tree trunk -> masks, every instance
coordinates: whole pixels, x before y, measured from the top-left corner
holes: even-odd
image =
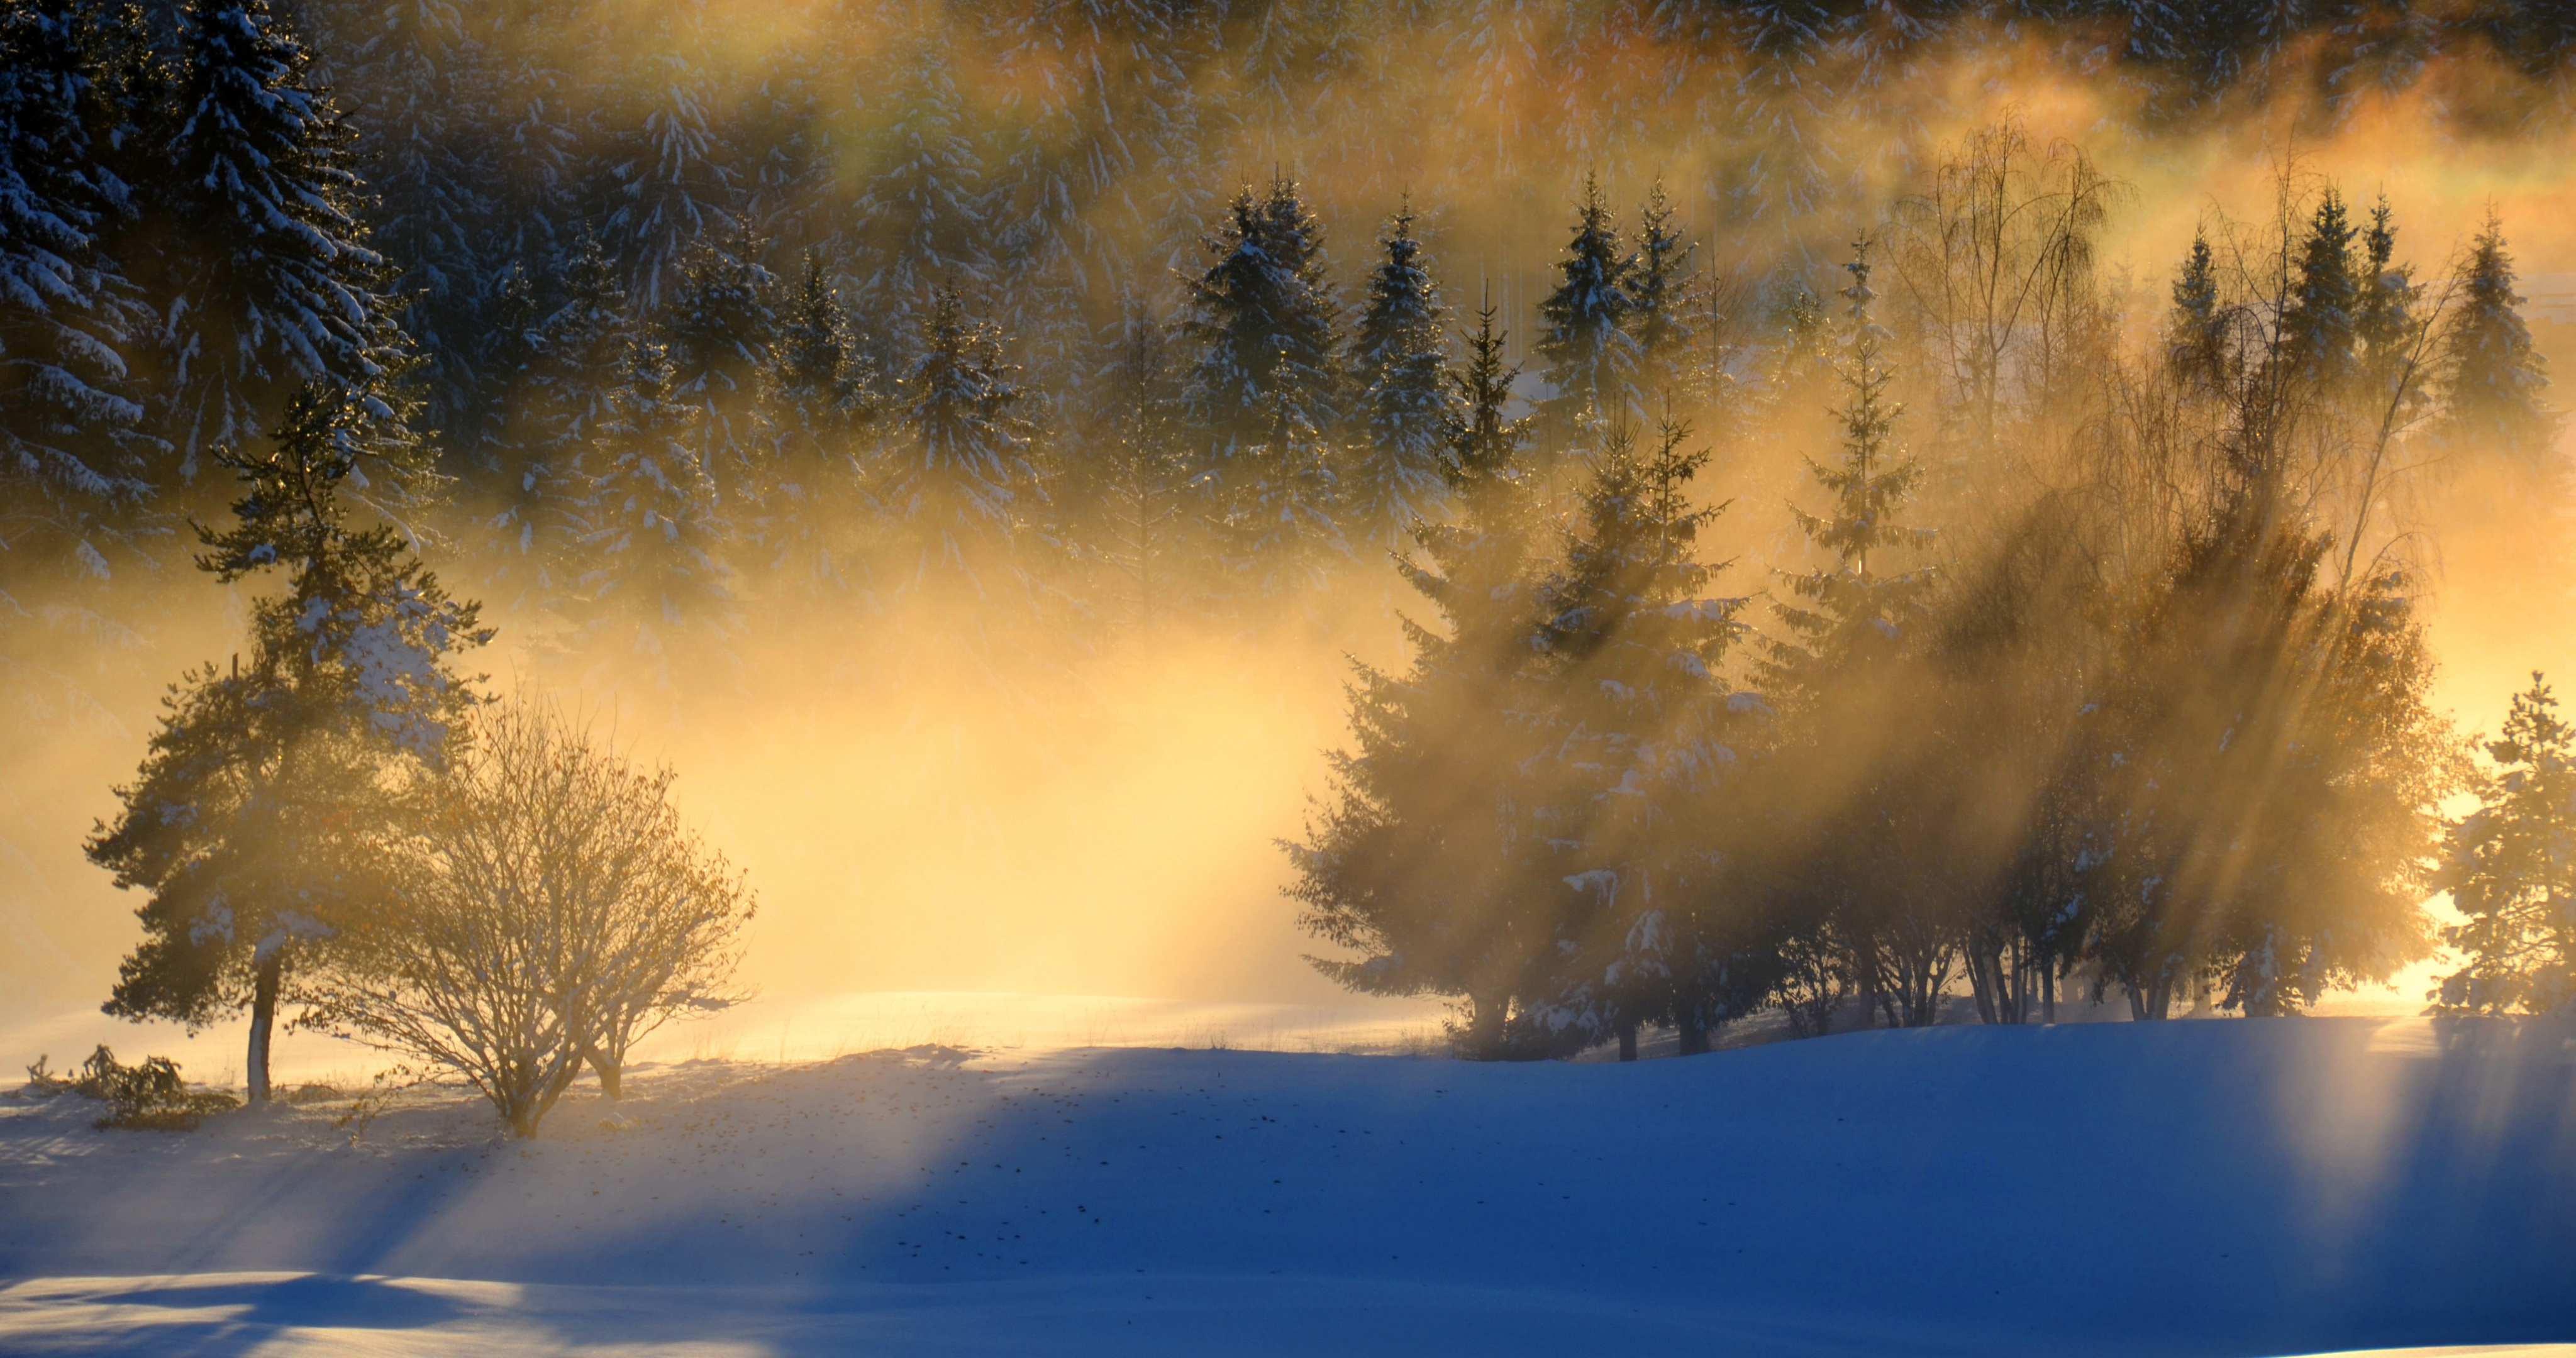
[[[2043,1022],[2053,1026],[2057,1021],[2057,1002],[2056,967],[2052,958],[2046,964],[2041,976],[2041,989],[2043,1013]]]
[[[622,1062],[608,1057],[594,1047],[588,1050],[588,1060],[599,1082],[602,1094],[612,1102],[622,1099]]]
[[[1470,1059],[1489,1060],[1499,1057],[1509,1000],[1508,995],[1471,995],[1468,1037]]]
[[[283,950],[276,950],[256,964],[246,1066],[247,1070],[248,1102],[255,1105],[271,1100],[270,1057],[276,1008],[282,986]]]
[[[1684,1056],[1703,1054],[1710,1050],[1710,1035],[1697,1013],[1685,1008],[1678,1017],[1677,1026],[1678,1054]]]
[[[1637,1024],[1632,1020],[1621,1021],[1617,1028],[1619,1060],[1623,1062],[1632,1062],[1638,1059],[1637,1032]]]

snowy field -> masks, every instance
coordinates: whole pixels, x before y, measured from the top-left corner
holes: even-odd
[[[2260,1355],[2411,1346],[2530,1347],[2576,1340],[2576,1039],[2563,1033],[2337,1018],[1866,1033],[1633,1065],[1477,1066],[1433,1058],[1194,1050],[1039,1050],[974,1058],[936,1047],[802,1064],[710,1059],[644,1069],[622,1107],[576,1095],[532,1146],[493,1141],[483,1110],[445,1090],[414,1090],[350,1141],[346,1100],[219,1118],[194,1135],[92,1131],[89,1101],[0,1096],[0,1353],[294,1354],[1231,1354]]]

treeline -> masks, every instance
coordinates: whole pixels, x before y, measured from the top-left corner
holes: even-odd
[[[1472,343],[1447,444],[1457,515],[1419,530],[1405,572],[1428,604],[1404,670],[1359,669],[1335,788],[1292,853],[1306,928],[1349,952],[1318,965],[1356,990],[1463,997],[1460,1050],[1481,1057],[1557,1056],[1668,1024],[1687,1055],[1727,1024],[1775,1006],[1806,1034],[1840,1023],[1931,1025],[1956,987],[1990,1024],[2054,1019],[2062,986],[2158,1020],[2186,1006],[2282,1015],[2431,953],[2427,894],[2450,885],[2477,922],[2446,932],[2471,964],[2437,998],[2453,1009],[2552,1008],[2568,994],[2570,931],[2551,915],[2568,812],[2539,801],[2564,780],[2567,737],[2540,689],[2516,704],[2482,814],[2449,827],[2439,806],[2471,770],[2446,720],[2435,712],[2395,469],[2441,455],[2502,460],[2537,491],[2555,480],[2540,363],[2511,304],[2510,264],[2493,220],[2449,277],[2423,282],[2397,263],[2388,204],[2357,221],[2333,186],[2312,189],[2251,230],[2213,220],[2180,265],[2152,345],[2128,349],[2091,274],[2091,240],[2118,196],[2075,152],[2031,147],[2008,126],[1974,136],[1852,254],[1837,311],[1773,353],[1754,402],[1800,392],[1795,364],[1832,389],[1836,454],[1812,459],[1792,517],[1816,564],[1769,580],[1732,578],[1696,542],[1729,499],[1690,427],[1587,400],[1567,467],[1551,468],[1511,412],[1490,325]],[[1590,312],[1598,354],[1639,339],[1614,304]],[[1550,515],[1546,486],[1579,467],[1576,512]],[[1757,440],[1779,413],[1753,410],[1722,433]],[[1563,274],[1592,278],[1594,252],[1579,233]]]

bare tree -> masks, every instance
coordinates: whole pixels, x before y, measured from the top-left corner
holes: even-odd
[[[529,1138],[587,1062],[612,1098],[633,1041],[672,1018],[730,1004],[728,982],[754,902],[742,877],[684,828],[668,796],[674,773],[632,767],[550,707],[520,701],[486,711],[471,749],[433,791],[429,812],[400,852],[395,897],[362,936],[348,940],[342,970],[320,1010],[336,1030],[455,1069],[485,1094],[515,1135]]]

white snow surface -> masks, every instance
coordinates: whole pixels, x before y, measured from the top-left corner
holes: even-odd
[[[2231,1358],[2398,1346],[2576,1358],[2576,1297],[2576,1034],[2566,1029],[2337,1018],[1871,1032],[1635,1064],[1479,1065],[1422,1057],[1122,1048],[983,1057],[931,1045],[794,1066],[705,1060],[637,1070],[622,1106],[578,1092],[529,1145],[495,1139],[488,1114],[453,1090],[414,1090],[350,1142],[340,1101],[220,1116],[194,1134],[94,1131],[89,1100],[0,1095],[0,1353],[444,1354],[1306,1354],[2081,1355]]]

